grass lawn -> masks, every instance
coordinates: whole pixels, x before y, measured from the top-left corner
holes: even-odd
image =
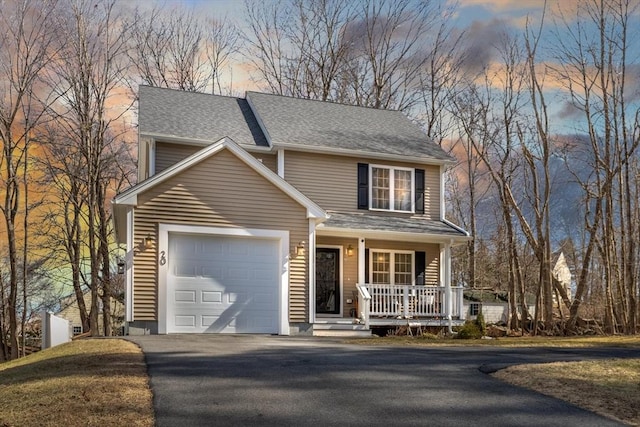
[[[152,398],[142,352],[135,344],[121,339],[86,339],[72,342],[30,355],[24,358],[0,364],[0,427],[27,426],[105,426],[109,425],[138,426],[153,426],[155,422],[153,413]]]
[[[575,405],[631,425],[640,426],[640,359],[616,359],[609,360],[523,365],[515,366],[496,372],[494,376],[504,381],[540,392],[569,402]]]

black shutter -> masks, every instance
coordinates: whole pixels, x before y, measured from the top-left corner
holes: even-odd
[[[426,252],[416,251],[415,254],[415,285],[425,285],[426,256]]]
[[[363,209],[368,210],[369,206],[368,196],[369,192],[369,184],[368,180],[369,176],[369,168],[368,164],[358,163],[358,171],[357,175],[358,183],[358,209]]]
[[[415,212],[420,214],[424,214],[425,210],[424,196],[425,192],[425,171],[422,169],[415,169]]]
[[[365,249],[365,278],[364,282],[367,283],[369,283],[369,249]]]

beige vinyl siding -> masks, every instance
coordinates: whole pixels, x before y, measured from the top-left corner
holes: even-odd
[[[149,152],[149,146],[152,142],[151,138],[139,136],[138,145],[138,155],[137,182],[141,182],[149,177],[149,164],[148,160]]]
[[[355,296],[358,270],[358,258],[357,253],[358,239],[354,238],[348,238],[325,236],[317,236],[316,241],[316,246],[342,246],[343,254],[343,269],[342,273],[343,289],[342,301],[343,311],[343,317],[350,317],[350,310],[355,307],[355,302],[348,304],[346,299],[354,299],[358,297]],[[353,255],[349,257],[346,249],[350,243],[354,249]],[[315,301],[315,296],[311,299]]]
[[[156,142],[156,174],[168,168],[174,164],[190,156],[205,147],[198,145],[190,145],[161,142]],[[274,154],[259,152],[254,152],[249,154],[251,154],[272,171],[277,174],[277,156]]]
[[[295,251],[296,243],[308,240],[308,222],[305,209],[227,150],[224,150],[138,196],[138,206],[135,212],[135,243],[139,242],[149,234],[157,242],[158,223],[287,230],[290,234],[290,253]],[[139,252],[135,258],[134,297],[134,315],[136,320],[156,320],[157,308],[157,287],[156,248]],[[295,322],[308,321],[307,268],[306,256],[295,256],[290,261],[290,321]]]
[[[424,166],[425,174],[425,216],[433,220],[440,220],[440,205],[441,199],[440,170],[440,166]]]
[[[286,151],[284,156],[285,162],[285,179],[326,210],[349,212],[357,211],[357,163],[425,169],[425,216],[431,219],[440,219],[440,167],[415,163],[351,157],[292,151]],[[403,214],[393,212],[394,216]]]
[[[182,160],[190,156],[203,148],[203,146],[199,146],[161,142],[156,142],[155,153],[156,151],[155,166],[155,174],[159,173]]]
[[[259,161],[273,172],[277,174],[277,156],[274,154],[255,152],[249,153],[259,160]]]

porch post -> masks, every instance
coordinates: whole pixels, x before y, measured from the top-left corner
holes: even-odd
[[[362,284],[366,283],[365,272],[365,239],[359,236],[358,241],[358,284]]]
[[[311,324],[315,323],[316,313],[315,313],[316,277],[316,222],[314,218],[309,218],[309,224],[308,249],[306,253],[308,265],[309,297],[308,296],[309,306],[309,321]]]
[[[445,314],[448,321],[449,330],[451,331],[452,325],[453,296],[451,286],[451,243],[448,242],[441,245],[441,276],[444,283],[445,293],[446,297]]]

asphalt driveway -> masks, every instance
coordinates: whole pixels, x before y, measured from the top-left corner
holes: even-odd
[[[384,425],[456,426],[465,425],[518,426],[606,426],[619,424],[556,399],[503,383],[483,373],[514,364],[615,357],[639,357],[638,350],[620,349],[467,348],[463,347],[441,348],[377,347],[349,345],[328,339],[245,335],[158,335],[129,337],[144,350],[150,376],[158,426],[224,426],[228,425],[319,426],[340,425],[361,426]]]

